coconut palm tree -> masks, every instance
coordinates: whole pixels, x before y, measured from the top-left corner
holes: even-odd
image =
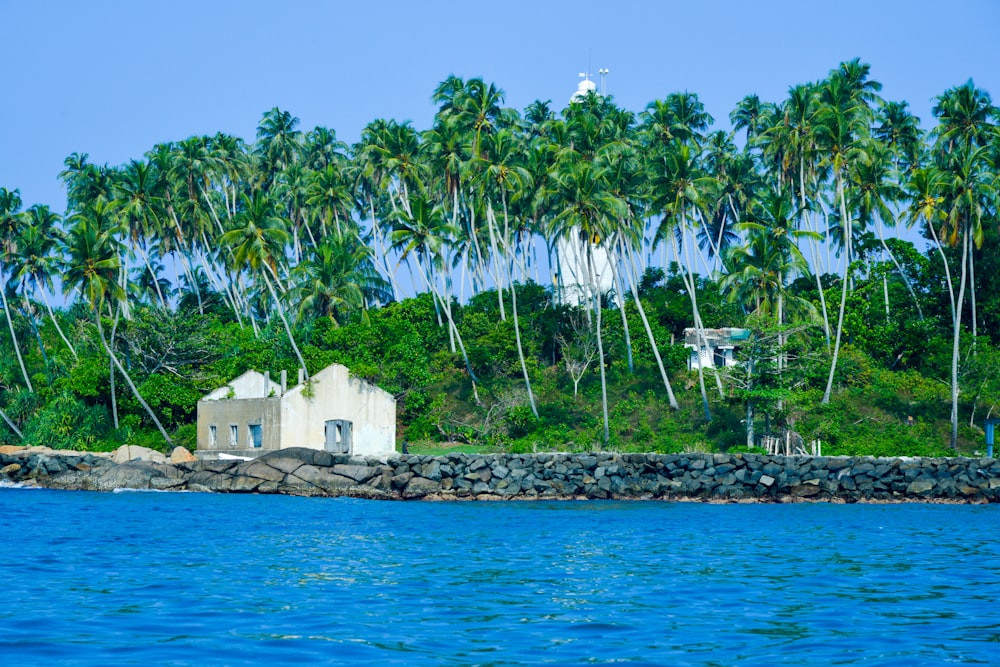
[[[865,73],[855,60],[834,71],[821,87],[816,130],[817,145],[833,174],[835,187],[834,198],[838,206],[844,246],[843,255],[842,291],[832,359],[826,387],[821,403],[828,403],[832,393],[833,381],[839,357],[850,269],[853,255],[852,243],[853,231],[853,222],[847,206],[847,188],[848,166],[862,154],[872,112],[867,101],[875,93],[864,79]]]
[[[983,238],[983,219],[996,201],[997,191],[993,184],[994,176],[990,173],[986,147],[976,148],[971,142],[960,146],[949,154],[943,170],[942,187],[945,222],[940,234],[950,246],[961,246],[960,275],[957,295],[954,299],[952,366],[952,422],[951,447],[957,449],[958,404],[959,390],[958,365],[960,353],[960,336],[964,298],[967,281],[971,283],[971,256],[976,248],[981,246]],[[975,303],[972,299],[972,318],[976,317]],[[977,332],[973,326],[973,341]]]
[[[601,376],[604,445],[609,446],[610,435],[602,325],[602,303],[595,266],[594,247],[601,240],[609,237],[610,226],[609,221],[622,219],[625,215],[625,203],[611,192],[603,168],[583,159],[573,161],[563,160],[557,163],[557,170],[553,176],[553,200],[554,210],[550,225],[549,235],[554,239],[577,237],[571,241],[580,244],[584,249],[585,273],[588,284],[591,309],[595,316],[595,333],[598,345],[598,364]]]
[[[346,323],[350,315],[387,302],[392,298],[387,281],[379,275],[372,257],[372,250],[354,235],[333,235],[325,238],[316,246],[310,249],[303,261],[292,272],[296,284],[292,291],[293,299],[299,300],[299,317],[326,317],[337,326]]]
[[[64,333],[53,311],[46,292],[53,290],[53,277],[58,271],[58,258],[57,251],[64,235],[59,227],[60,216],[44,205],[34,205],[22,214],[22,225],[16,241],[18,252],[10,258],[11,280],[19,284],[19,290],[26,299],[29,293],[41,296],[49,317],[61,338],[74,357],[78,358],[76,350]]]
[[[687,268],[682,276],[691,304],[694,325],[700,345],[706,345],[701,315],[698,305],[696,279],[689,245],[685,240],[691,230],[690,226],[703,206],[708,194],[717,190],[718,182],[703,171],[697,160],[697,154],[690,145],[675,141],[666,147],[656,146],[654,156],[647,159],[652,210],[662,212],[663,216],[654,238],[656,243],[666,243],[673,252],[677,262]],[[702,365],[698,364],[698,374],[704,414],[707,422],[712,418],[704,381],[704,372]],[[681,261],[680,254],[682,247],[686,255],[686,261]],[[721,380],[715,375],[721,396],[722,392]]]
[[[479,381],[472,367],[462,338],[452,314],[452,296],[447,291],[447,280],[440,289],[435,271],[447,265],[445,258],[449,242],[457,231],[448,223],[443,206],[434,203],[420,191],[411,194],[407,210],[401,208],[394,211],[390,217],[395,225],[391,234],[392,247],[400,252],[400,262],[407,261],[411,256],[415,259],[420,277],[445,315],[452,335],[455,337],[471,380],[475,401],[479,403],[477,385]]]
[[[300,120],[289,112],[274,107],[264,114],[257,128],[257,140],[254,153],[261,159],[260,186],[265,192],[270,189],[278,173],[295,162],[301,149],[301,131],[296,129]]]
[[[482,194],[487,203],[487,219],[491,236],[499,234],[502,240],[502,254],[495,257],[495,263],[506,268],[506,282],[510,289],[516,346],[531,410],[537,420],[538,415],[522,346],[515,279],[515,267],[522,267],[522,277],[526,278],[522,260],[521,235],[522,226],[517,224],[512,228],[509,202],[530,190],[530,175],[527,169],[521,165],[519,146],[513,132],[507,128],[488,135],[484,143],[485,150],[481,154],[487,157],[473,158],[481,174]],[[493,203],[498,197],[503,219],[502,231],[497,222]],[[496,284],[502,305],[502,284]]]
[[[30,392],[34,392],[33,387],[21,354],[4,286],[9,263],[18,251],[17,242],[20,220],[19,214],[22,203],[19,190],[10,190],[0,187],[0,294],[13,346],[26,386]]]
[[[263,281],[277,310],[294,353],[307,380],[309,376],[304,360],[296,343],[283,307],[274,285],[279,278],[279,265],[284,259],[286,246],[290,238],[287,228],[287,221],[277,214],[272,198],[263,192],[255,191],[250,196],[242,195],[242,207],[235,219],[236,227],[228,231],[220,237],[219,242],[232,251],[232,267],[236,272],[248,270],[252,279]]]
[[[101,342],[113,365],[125,379],[132,393],[148,414],[168,444],[172,445],[172,440],[149,405],[141,395],[128,372],[121,363],[105,335],[102,320],[106,308],[116,321],[126,295],[120,280],[123,251],[119,237],[125,231],[122,226],[116,223],[103,204],[102,197],[72,217],[63,252],[63,289],[66,294],[74,292],[83,297],[90,306],[98,331]]]

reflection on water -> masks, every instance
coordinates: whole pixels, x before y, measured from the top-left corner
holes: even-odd
[[[909,665],[994,661],[1000,653],[1000,624],[993,623],[1000,594],[1000,507],[945,505],[716,505],[649,502],[473,503],[392,503],[355,500],[189,494],[99,494],[1,489],[0,547],[5,593],[0,604],[0,652],[4,664],[283,664],[287,663],[488,664],[625,662],[635,664],[706,665],[840,664]]]

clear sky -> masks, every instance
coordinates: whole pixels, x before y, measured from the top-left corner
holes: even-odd
[[[872,77],[884,84],[883,96],[907,101],[928,126],[933,97],[970,78],[1000,99],[1000,0],[840,0],[831,3],[808,0],[638,0],[557,2],[517,0],[486,2],[438,0],[405,1],[205,0],[0,0],[0,64],[0,186],[21,189],[25,206],[43,202],[62,212],[66,195],[56,176],[73,151],[89,153],[92,162],[116,165],[143,154],[156,143],[224,131],[252,141],[262,113],[275,105],[300,117],[302,130],[325,124],[344,141],[355,142],[365,124],[378,117],[412,121],[419,130],[429,127],[433,114],[432,91],[449,73],[492,81],[505,90],[507,105],[522,109],[534,99],[550,99],[561,109],[575,89],[578,72],[608,67],[607,91],[623,106],[638,113],[649,102],[681,89],[697,93],[720,125],[728,128],[728,113],[743,95],[753,92],[772,102],[782,98],[790,85],[819,79],[842,61],[858,57],[872,65]]]

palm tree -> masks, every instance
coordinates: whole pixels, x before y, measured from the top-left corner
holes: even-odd
[[[444,257],[448,242],[454,235],[456,230],[447,222],[443,207],[433,204],[422,192],[414,192],[409,201],[409,210],[398,209],[391,214],[394,226],[391,236],[392,247],[400,251],[400,262],[407,261],[411,255],[415,258],[419,275],[446,317],[451,333],[456,339],[471,380],[475,401],[479,403],[477,385],[479,381],[472,367],[462,338],[452,314],[451,294],[438,290],[435,269],[446,265]]]
[[[334,235],[326,238],[310,251],[304,260],[292,271],[297,283],[292,293],[299,299],[299,316],[327,317],[336,325],[344,324],[353,313],[388,302],[391,297],[387,281],[377,272],[370,248],[354,235],[340,236]]]
[[[157,193],[161,184],[160,180],[161,176],[152,164],[139,160],[131,160],[124,168],[116,173],[114,192],[116,200],[120,202],[119,214],[128,228],[128,239],[133,248],[138,248],[145,267],[153,277],[153,283],[161,306],[166,307],[166,300],[151,266],[147,244],[149,238],[164,233],[161,220],[162,202]]]
[[[652,210],[663,212],[663,218],[656,232],[655,239],[657,243],[666,242],[673,251],[677,261],[681,264],[680,247],[684,248],[687,258],[683,265],[687,268],[682,276],[691,304],[694,325],[700,345],[706,345],[702,320],[697,298],[697,285],[689,245],[684,240],[688,233],[691,220],[703,206],[706,193],[717,187],[717,181],[704,173],[696,159],[696,154],[689,145],[676,141],[665,147],[656,147],[654,157],[647,160],[652,201]],[[703,365],[698,364],[698,374],[704,413],[706,421],[711,420],[711,413],[704,381]],[[716,373],[720,396],[722,392],[721,381]]]
[[[976,300],[974,256],[983,239],[982,216],[995,208],[996,199],[995,176],[990,173],[987,145],[994,137],[1000,112],[993,104],[988,93],[976,87],[971,79],[963,85],[951,88],[939,97],[932,111],[940,122],[931,134],[935,138],[934,157],[941,174],[941,190],[945,222],[941,232],[942,237],[952,248],[961,243],[961,264],[958,294],[953,299],[953,324],[951,446],[957,449],[958,399],[959,394],[958,375],[959,344],[965,288],[967,279],[970,289],[973,347],[977,336],[978,317]]]
[[[487,218],[492,237],[497,226],[493,204],[493,197],[499,196],[503,217],[502,243],[504,256],[495,256],[495,262],[506,267],[506,281],[510,287],[511,301],[517,351],[527,392],[530,407],[535,417],[539,417],[530,382],[523,350],[517,304],[517,291],[514,275],[514,265],[519,265],[521,229],[511,229],[509,207],[510,197],[517,198],[530,189],[530,173],[521,165],[517,144],[512,131],[505,129],[489,136],[485,142],[487,158],[479,158],[483,184],[483,195],[487,202]],[[502,284],[497,284],[498,293],[502,301]],[[522,266],[522,275],[526,273]]]
[[[33,293],[40,294],[51,321],[74,358],[78,358],[76,350],[64,333],[52,309],[51,304],[46,294],[46,290],[53,290],[53,276],[58,270],[57,249],[63,235],[59,227],[60,216],[44,205],[34,205],[22,214],[22,227],[16,241],[18,251],[11,259],[11,279],[20,285],[20,292],[27,297],[29,285]]]
[[[110,224],[100,198],[71,218],[72,225],[66,238],[64,253],[63,289],[65,293],[78,292],[89,304],[96,323],[101,342],[112,363],[124,377],[132,393],[148,414],[168,444],[172,445],[171,439],[151,408],[141,395],[130,376],[109,344],[104,333],[102,318],[105,307],[114,313],[115,321],[126,296],[119,279],[122,253],[121,244],[117,237],[123,230],[118,224]]]
[[[7,271],[7,266],[16,255],[18,251],[17,242],[19,227],[19,213],[22,203],[19,190],[10,190],[0,187],[0,294],[14,350],[17,357],[25,384],[30,392],[34,392],[33,387],[21,354],[6,294],[4,277]]]
[[[889,206],[902,198],[902,190],[892,177],[888,151],[877,143],[871,145],[868,151],[859,153],[858,159],[853,162],[850,169],[852,188],[850,208],[857,213],[859,222],[862,226],[873,223],[883,249],[893,263],[912,297],[921,322],[923,318],[922,309],[909,279],[885,241],[883,226],[886,222],[895,226],[896,218]],[[888,290],[886,285],[885,290],[885,308],[887,320],[889,316]]]
[[[277,309],[294,353],[302,369],[305,379],[309,378],[305,362],[296,343],[279,297],[272,281],[279,278],[279,265],[290,237],[286,221],[275,212],[271,197],[256,190],[251,196],[242,195],[243,208],[236,216],[236,228],[229,230],[219,238],[220,243],[231,249],[233,269],[237,271],[249,270],[253,279],[262,279]]]
[[[769,103],[763,103],[757,94],[750,94],[742,98],[735,109],[729,114],[734,133],[746,129],[746,140],[748,147],[751,142],[765,127],[763,123],[770,108]]]
[[[832,360],[826,388],[821,403],[829,403],[840,350],[852,252],[853,223],[848,211],[846,187],[848,165],[862,153],[862,141],[866,135],[871,114],[867,101],[873,93],[871,88],[864,80],[865,72],[858,71],[868,66],[857,66],[857,60],[842,65],[840,70],[835,70],[821,88],[816,131],[817,145],[824,154],[824,160],[833,172],[835,187],[834,197],[838,205],[844,245],[844,256],[842,280],[842,291]]]
[[[624,218],[624,202],[609,191],[604,172],[601,168],[585,160],[563,160],[558,165],[553,178],[555,190],[553,194],[555,209],[550,225],[550,236],[555,239],[562,237],[577,237],[572,241],[584,247],[585,270],[592,310],[596,316],[595,330],[598,346],[598,363],[601,378],[604,446],[609,446],[610,434],[602,327],[602,308],[600,292],[595,271],[594,245],[609,236],[609,221]]]
[[[947,156],[942,182],[944,199],[945,223],[940,235],[953,247],[961,245],[961,264],[958,293],[954,300],[952,367],[952,422],[951,447],[957,449],[958,400],[959,394],[958,370],[960,335],[964,297],[967,282],[971,277],[971,256],[976,248],[981,246],[983,238],[982,219],[996,199],[996,190],[992,182],[994,177],[990,172],[985,148],[976,148],[970,143],[961,146]],[[972,318],[976,317],[975,302],[973,298],[972,303]],[[977,332],[973,326],[973,341]]]
[[[257,141],[255,151],[262,161],[261,186],[265,192],[271,188],[277,173],[295,162],[301,148],[301,132],[295,129],[300,120],[288,112],[275,107],[264,114],[257,128]]]

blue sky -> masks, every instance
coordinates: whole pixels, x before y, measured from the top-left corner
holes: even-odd
[[[550,99],[560,109],[574,91],[579,71],[609,67],[607,89],[623,107],[639,112],[649,102],[681,89],[697,93],[721,127],[738,99],[753,91],[766,100],[781,100],[790,85],[818,79],[842,61],[858,57],[869,63],[887,98],[906,100],[928,126],[933,97],[968,78],[1000,98],[1000,50],[996,45],[1000,0],[810,2],[806,0],[679,2],[673,0],[564,3],[516,0],[486,4],[443,0],[346,2],[173,0],[158,2],[0,0],[0,60],[4,70],[0,107],[0,186],[20,189],[26,206],[43,202],[62,212],[66,196],[57,178],[65,157],[74,151],[90,153],[91,162],[117,164],[141,155],[155,143],[222,131],[253,140],[261,114],[275,105],[300,117],[303,130],[324,124],[352,143],[366,124],[377,117],[411,120],[419,130],[428,127],[435,108],[429,99],[434,87],[450,73],[493,81],[507,92],[507,105],[521,109],[535,99]]]

